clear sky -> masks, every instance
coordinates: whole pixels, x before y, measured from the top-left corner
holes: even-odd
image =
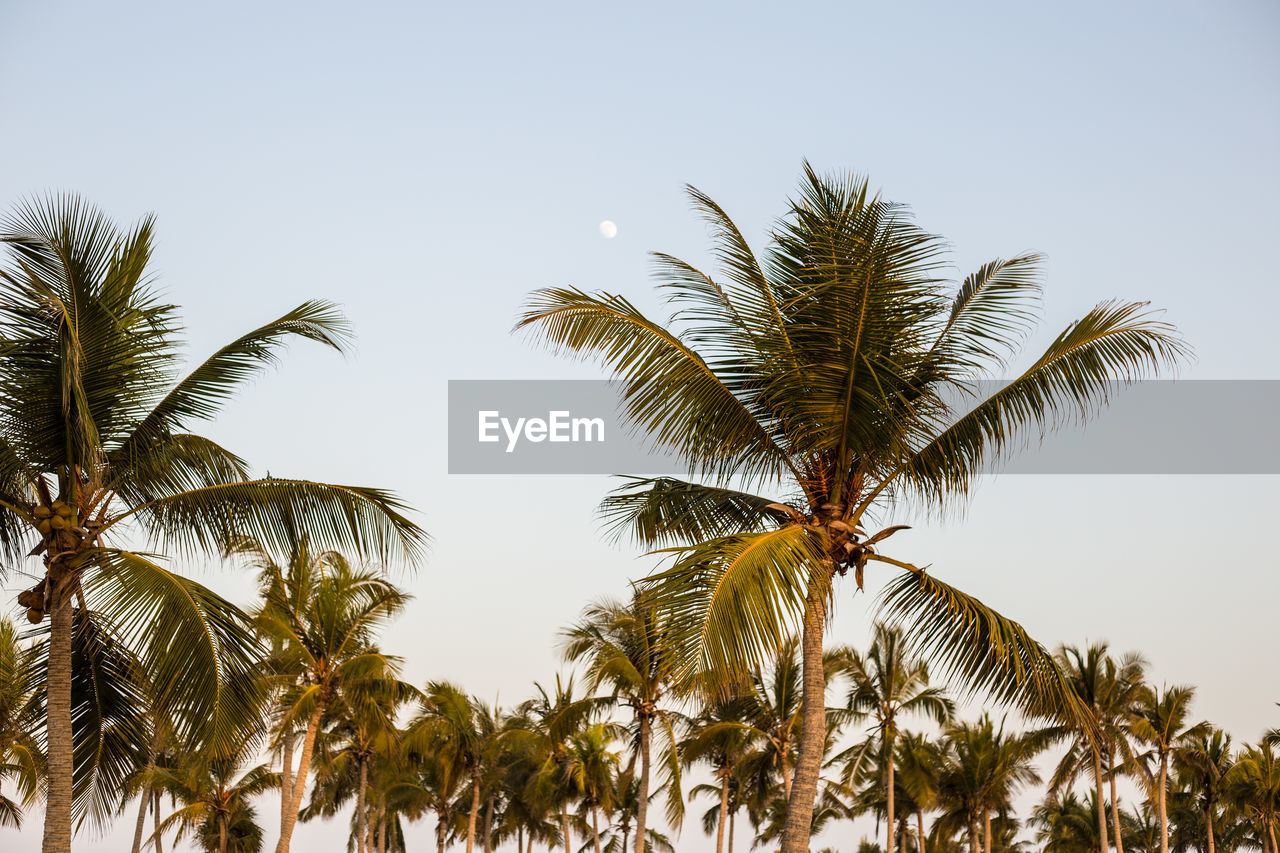
[[[160,226],[155,272],[171,298],[184,307],[193,359],[310,296],[341,302],[360,336],[352,359],[300,345],[207,431],[266,471],[398,489],[436,539],[430,562],[407,582],[417,599],[386,640],[415,682],[442,676],[513,703],[557,671],[554,634],[591,597],[619,593],[651,563],[600,538],[592,513],[607,478],[448,477],[444,460],[447,379],[598,377],[596,370],[553,359],[508,333],[521,300],[531,289],[560,283],[625,292],[643,306],[655,306],[645,252],[660,249],[705,264],[706,230],[689,212],[682,185],[704,188],[758,241],[796,183],[804,157],[822,170],[857,169],[953,243],[959,270],[1027,249],[1046,252],[1046,328],[1055,331],[1103,297],[1152,299],[1195,345],[1199,361],[1182,375],[1206,378],[1280,378],[1275,326],[1280,304],[1274,249],[1280,218],[1280,7],[1273,2],[993,3],[323,3],[0,3],[0,206],[44,190],[76,190],[125,223],[154,210]],[[1199,684],[1197,710],[1245,740],[1278,723],[1276,477],[1011,477],[985,482],[966,517],[898,534],[896,547],[1026,624],[1045,643],[1103,638],[1149,656],[1156,680]],[[869,607],[843,589],[832,639],[865,642]],[[301,826],[297,849],[340,849],[333,827]],[[22,835],[0,829],[0,848],[38,850],[38,817]],[[206,569],[209,584],[243,599],[251,588],[245,578]],[[413,828],[412,847],[430,845],[430,820]],[[712,849],[691,826],[680,850]],[[596,225],[616,221],[617,239],[604,240]],[[128,847],[122,831],[100,847]]]

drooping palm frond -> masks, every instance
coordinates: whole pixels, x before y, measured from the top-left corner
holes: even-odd
[[[413,564],[420,558],[427,541],[426,534],[402,514],[408,506],[391,492],[374,488],[336,485],[299,480],[271,478],[210,485],[158,498],[119,516],[120,520],[136,516],[160,542],[186,553],[219,552],[248,536],[270,549],[286,553],[300,531],[306,531],[318,547],[328,549],[355,548],[360,553],[383,561]]]
[[[109,616],[113,633],[133,649],[151,686],[154,711],[167,719],[186,749],[223,755],[257,735],[266,687],[260,667],[261,650],[244,614],[237,607],[196,582],[165,569],[147,555],[104,548],[85,580],[86,597],[97,610]]]
[[[1018,624],[971,596],[921,570],[904,572],[882,590],[879,606],[882,615],[902,626],[908,646],[921,658],[929,660],[968,691],[985,693],[998,701],[1011,703],[1038,717],[1087,721],[1050,654]]]
[[[689,684],[708,675],[723,688],[742,682],[752,668],[765,662],[799,626],[811,585],[825,570],[824,555],[813,529],[795,525],[768,531],[727,536],[670,551],[677,556],[673,567],[644,579],[641,588],[658,607],[664,625],[668,627],[677,680]]]
[[[956,294],[944,326],[931,347],[928,362],[938,361],[949,370],[974,378],[993,368],[1003,366],[1029,332],[1037,318],[1041,291],[1038,281],[1038,269],[1043,259],[1038,254],[1026,254],[1007,259],[996,259],[985,264],[964,279]]]
[[[616,489],[601,502],[600,513],[609,528],[618,535],[629,534],[640,544],[651,547],[692,543],[727,535],[763,529],[779,518],[774,501],[745,492],[703,485],[667,477],[655,478],[626,477],[627,482]]]

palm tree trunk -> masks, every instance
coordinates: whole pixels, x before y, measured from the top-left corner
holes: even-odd
[[[218,818],[219,840],[219,853],[228,853],[228,848],[227,827],[226,816],[219,814]]]
[[[823,667],[823,635],[830,573],[828,569],[819,582],[812,583],[807,598],[802,637],[802,672],[803,684],[799,754],[790,791],[781,847],[782,853],[808,853],[819,776],[826,741],[825,694],[825,675]]]
[[[289,853],[292,834],[296,825],[298,814],[305,788],[320,721],[324,708],[324,703],[318,700],[308,721],[306,732],[302,746],[299,763],[288,810],[283,817],[280,837],[275,853]]]
[[[561,818],[564,847],[565,853],[570,853],[571,849],[571,839],[568,815],[567,805],[562,805],[561,812]]]
[[[651,717],[647,711],[642,711],[639,715],[640,733],[640,754],[641,762],[636,822],[636,836],[635,853],[645,853],[646,843],[646,828],[650,781]]]
[[[517,853],[524,853],[523,832],[523,824],[517,824],[517,844],[516,849]]]
[[[135,828],[133,843],[131,849],[131,853],[141,853],[142,838],[145,826],[145,820],[148,808],[150,797],[150,792],[149,788],[144,788],[141,793],[139,810]]]
[[[385,853],[386,849],[387,822],[385,810],[380,808],[377,832],[377,848],[380,853]]]
[[[50,615],[50,631],[47,676],[47,792],[42,853],[67,853],[71,850],[73,755],[71,700],[73,613],[71,596],[65,593],[51,575],[48,581],[54,594],[53,609]]]
[[[1159,774],[1158,804],[1161,838],[1161,853],[1168,853],[1168,827],[1166,803],[1167,773],[1167,756],[1161,755]]]
[[[1214,835],[1212,807],[1206,805],[1204,817],[1205,817],[1207,842],[1206,853],[1215,853],[1215,839]]]
[[[992,825],[990,808],[983,809],[984,837],[984,853],[992,853]]]
[[[1271,846],[1272,853],[1277,853],[1278,847],[1275,832],[1275,821],[1273,816],[1267,822],[1267,831]]]
[[[625,821],[623,828],[623,842],[621,850],[625,852],[629,849],[630,827],[630,823]]]
[[[594,845],[595,853],[602,853],[602,849],[598,823],[598,806],[592,805],[592,826],[594,838]]]
[[[445,834],[446,830],[445,823],[445,818],[443,814],[437,812],[437,841],[438,853],[445,853],[446,846],[445,843]]]
[[[919,809],[916,814],[918,829],[918,853],[925,853],[925,833],[923,811]]]
[[[281,803],[280,824],[283,827],[288,813],[292,798],[293,776],[293,739],[291,733],[285,733],[282,745]]]
[[[473,769],[471,774],[472,788],[472,797],[468,820],[466,853],[473,853],[476,831],[481,800],[480,781],[480,775],[478,769]]]
[[[486,805],[485,817],[482,829],[482,846],[484,853],[492,853],[492,824],[495,808],[495,797],[491,795],[488,799]]]
[[[356,829],[358,838],[357,845],[358,853],[368,853],[366,834],[368,817],[366,807],[367,775],[367,762],[361,757],[356,809],[357,821]]]
[[[731,811],[729,817],[729,826],[727,842],[727,849],[726,853],[733,853],[734,831],[736,820],[736,809]]]
[[[724,846],[728,806],[729,784],[729,774],[725,771],[721,783],[721,789],[720,806],[717,835],[716,849],[716,853],[724,853]]]
[[[886,779],[887,807],[887,842],[885,850],[889,853],[895,852],[895,771],[893,751],[893,740],[891,735],[886,731],[887,751]]]
[[[1098,807],[1097,818],[1101,853],[1106,853],[1109,846],[1106,813],[1106,803],[1103,784],[1103,775],[1100,750],[1095,743],[1092,747],[1093,764],[1095,783],[1095,790]]]
[[[978,834],[976,816],[971,818],[968,829],[969,843],[970,853],[980,853],[978,841]]]
[[[1117,853],[1124,853],[1117,791],[1116,786],[1116,774],[1113,750],[1108,750],[1108,765],[1110,781],[1111,801],[1111,810],[1114,834],[1114,843]]]
[[[163,853],[161,826],[161,796],[159,790],[153,790],[152,795],[153,820],[154,824],[154,841],[155,853]]]

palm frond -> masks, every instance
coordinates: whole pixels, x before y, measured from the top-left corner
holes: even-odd
[[[779,518],[772,500],[745,492],[693,483],[667,477],[655,478],[627,477],[627,483],[617,488],[602,501],[600,513],[609,528],[618,535],[629,533],[638,543],[649,547],[692,543],[735,533],[750,532],[768,527]]]

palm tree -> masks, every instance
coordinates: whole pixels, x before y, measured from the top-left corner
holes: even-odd
[[[1224,778],[1224,791],[1227,799],[1254,823],[1260,845],[1265,853],[1280,853],[1277,843],[1276,825],[1280,810],[1280,761],[1269,739],[1265,739],[1258,746],[1245,746],[1237,756],[1234,764]]]
[[[959,723],[950,727],[945,734],[945,761],[939,780],[940,799],[944,806],[944,821],[968,832],[970,853],[993,853],[993,815],[1009,813],[1012,798],[1022,787],[1040,781],[1033,760],[1048,745],[1050,738],[1042,731],[1032,731],[1021,734],[1005,733],[1003,722],[997,729],[989,715],[984,714],[977,723]]]
[[[349,691],[356,691],[373,680],[395,678],[398,661],[380,652],[374,644],[377,629],[400,612],[409,598],[377,572],[354,569],[346,560],[334,557],[318,577],[309,573],[286,577],[280,587],[272,591],[257,620],[258,629],[273,640],[278,640],[282,655],[294,661],[284,669],[303,673],[287,694],[287,708],[280,727],[286,732],[303,720],[304,733],[296,771],[288,770],[292,786],[288,808],[284,813],[276,853],[287,853],[303,797],[321,721],[327,709]]]
[[[1214,825],[1218,818],[1222,781],[1232,765],[1231,737],[1220,729],[1212,728],[1200,732],[1192,739],[1173,753],[1173,768],[1178,778],[1186,787],[1203,817],[1205,836],[1205,853],[1215,853],[1216,849]]]
[[[0,226],[0,239],[10,250],[0,272],[0,551],[10,566],[29,554],[42,557],[40,582],[19,596],[31,622],[48,616],[46,724],[49,774],[43,853],[65,853],[71,847],[75,743],[85,740],[72,710],[72,652],[77,611],[94,610],[102,627],[133,650],[156,688],[157,712],[171,719],[184,742],[233,744],[238,723],[254,714],[257,697],[228,683],[253,671],[255,646],[233,605],[151,557],[126,547],[126,527],[158,547],[193,553],[219,552],[243,534],[277,545],[295,530],[311,530],[326,546],[352,546],[379,556],[417,558],[424,534],[401,514],[404,506],[389,492],[288,479],[252,478],[244,461],[212,440],[187,432],[194,422],[212,417],[244,382],[278,359],[282,345],[296,336],[342,350],[348,335],[338,312],[326,303],[308,302],[234,341],[177,381],[177,309],[158,298],[149,278],[153,223],[148,217],[127,233],[75,196],[65,196],[22,203]]]
[[[601,360],[621,383],[626,415],[660,447],[680,457],[704,482],[637,477],[605,502],[606,515],[648,547],[675,546],[675,563],[649,582],[672,633],[682,678],[709,672],[722,684],[732,684],[798,629],[804,656],[804,724],[782,853],[806,852],[826,730],[823,640],[836,578],[852,569],[859,587],[869,560],[905,570],[886,592],[886,613],[909,624],[908,635],[939,664],[1002,697],[1042,702],[1056,688],[1052,661],[1021,627],[920,568],[880,553],[881,544],[903,525],[866,530],[871,518],[890,509],[892,497],[913,497],[932,508],[964,496],[980,467],[1017,445],[1013,438],[1027,428],[1048,429],[1067,415],[1087,416],[1106,401],[1114,380],[1137,380],[1179,360],[1187,351],[1170,326],[1153,318],[1143,303],[1103,302],[1067,328],[1016,378],[960,415],[949,402],[976,391],[975,380],[1001,370],[1034,319],[1036,256],[991,262],[951,290],[939,281],[944,243],[910,223],[906,210],[871,193],[864,179],[823,179],[805,164],[805,179],[786,219],[773,228],[767,261],[762,264],[723,209],[696,189],[690,195],[711,226],[725,277],[720,281],[669,255],[656,255],[668,297],[682,309],[667,326],[650,319],[621,296],[561,288],[536,292],[518,323],[554,349]]]
[[[926,850],[926,835],[924,821],[925,812],[934,810],[938,806],[943,758],[942,750],[938,742],[920,732],[905,732],[898,743],[898,754],[896,764],[902,787],[907,791],[916,807],[917,839],[917,849],[922,853]]]
[[[158,785],[182,806],[161,824],[156,833],[177,827],[179,840],[187,833],[194,833],[203,850],[220,853],[257,853],[261,848],[262,833],[255,823],[251,799],[280,785],[280,776],[264,764],[241,772],[245,754],[213,758],[189,754],[181,767],[159,771],[156,775]]]
[[[645,850],[648,804],[650,797],[651,751],[655,723],[666,749],[668,782],[677,781],[669,774],[678,772],[678,763],[673,761],[676,739],[673,728],[673,715],[662,707],[674,671],[675,661],[651,604],[636,594],[627,605],[611,601],[596,602],[585,609],[580,622],[563,633],[565,660],[585,662],[589,686],[594,690],[607,685],[615,702],[630,709],[633,721],[633,737],[639,757],[639,808],[636,818],[636,853]],[[678,820],[682,803],[677,783],[674,795],[668,797],[668,817]]]
[[[929,686],[927,664],[909,657],[904,648],[904,640],[901,629],[877,622],[872,644],[865,656],[853,648],[845,647],[836,654],[837,668],[852,680],[846,706],[857,718],[870,719],[874,724],[874,737],[879,742],[878,751],[884,758],[883,790],[886,796],[887,851],[895,851],[895,752],[900,718],[913,715],[924,716],[944,725],[949,723],[954,713],[954,704],[941,688]]]
[[[602,853],[599,813],[602,808],[609,815],[615,808],[615,791],[614,782],[619,763],[618,755],[610,749],[613,739],[613,727],[602,724],[595,724],[574,735],[570,742],[565,765],[565,770],[585,812],[589,814],[595,853]]]
[[[1177,749],[1206,731],[1207,723],[1187,726],[1194,689],[1188,686],[1173,686],[1158,692],[1147,686],[1139,692],[1128,726],[1131,734],[1136,741],[1149,747],[1146,752],[1132,756],[1128,764],[1140,777],[1154,803],[1160,827],[1160,853],[1168,853],[1168,821],[1167,802],[1170,759]],[[1153,760],[1156,765],[1154,772],[1149,765]]]
[[[1096,791],[1090,793],[1087,800],[1081,801],[1071,790],[1061,795],[1053,793],[1043,802],[1036,805],[1032,813],[1031,822],[1037,829],[1035,838],[1044,853],[1099,853],[1103,849],[1099,834],[1106,826],[1106,811],[1098,797]]]
[[[34,735],[39,713],[39,686],[37,678],[36,649],[23,645],[12,622],[0,615],[0,826],[22,827],[22,807],[38,795],[40,778],[44,772],[42,752]],[[15,779],[19,800],[11,799],[5,795],[3,785],[8,778]]]
[[[1050,788],[1056,791],[1068,785],[1087,768],[1092,773],[1095,803],[1105,803],[1104,780],[1110,778],[1113,827],[1117,853],[1124,853],[1115,783],[1116,771],[1115,755],[1137,697],[1142,688],[1145,662],[1139,655],[1130,653],[1118,661],[1110,656],[1106,642],[1097,642],[1083,649],[1061,645],[1055,655],[1076,706],[1082,713],[1070,728],[1072,741],[1053,774]],[[1104,810],[1097,813],[1101,822],[1097,829],[1101,852],[1109,846],[1106,814]]]
[[[731,803],[736,785],[736,774],[740,765],[749,753],[753,739],[751,732],[743,727],[748,703],[740,698],[727,700],[722,698],[709,701],[696,717],[686,722],[687,734],[678,747],[681,761],[687,767],[697,763],[708,764],[717,783],[713,786],[700,785],[691,790],[690,796],[713,790],[718,800],[718,805],[709,812],[703,823],[708,833],[714,828],[717,834],[716,853],[724,853]]]
[[[432,753],[437,761],[450,763],[457,768],[454,774],[469,781],[471,796],[468,813],[466,851],[473,853],[482,799],[484,778],[487,770],[497,762],[503,738],[498,713],[485,703],[469,696],[459,687],[448,682],[436,681],[428,684],[423,698],[423,711],[411,725],[408,736],[417,749]]]

